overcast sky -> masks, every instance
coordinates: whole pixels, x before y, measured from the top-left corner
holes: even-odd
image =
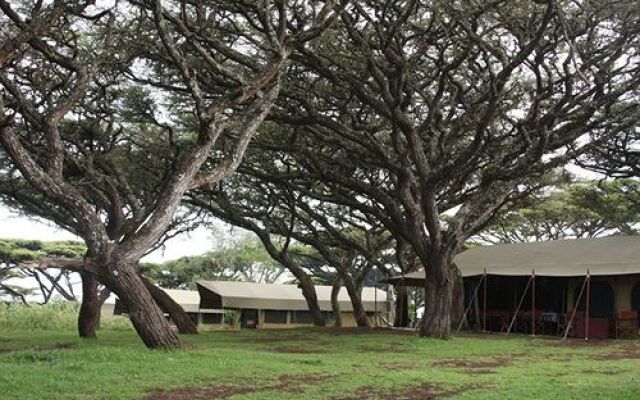
[[[31,219],[11,212],[6,206],[0,204],[0,238],[15,238],[47,241],[54,240],[76,240],[81,241],[81,239],[74,235],[58,228],[53,224],[44,221]],[[193,232],[179,236],[168,241],[164,249],[160,249],[145,257],[143,261],[157,262],[161,262],[178,258],[184,256],[201,254],[213,248],[213,244],[219,242],[221,238],[213,238],[209,229],[203,228],[199,228]],[[217,235],[221,234],[222,230],[216,232]]]

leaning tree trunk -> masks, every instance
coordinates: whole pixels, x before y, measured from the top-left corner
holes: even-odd
[[[276,260],[282,265],[290,271],[299,282],[299,286],[301,290],[306,302],[313,321],[314,326],[326,326],[326,321],[320,309],[314,283],[304,270],[285,252],[278,251],[273,245],[269,236],[263,233],[258,235],[265,248],[272,258]]]
[[[408,300],[409,300],[408,293],[408,289],[404,286],[404,282],[396,286],[397,299],[395,306],[395,314],[394,327],[408,327],[409,323]]]
[[[332,310],[334,317],[334,327],[342,327],[341,311],[340,308],[339,298],[338,298],[342,283],[340,278],[336,278],[333,283],[331,293],[331,302]]]
[[[358,288],[353,281],[350,276],[343,274],[342,278],[343,282],[351,301],[353,312],[357,327],[370,327],[371,325],[362,302],[361,293],[362,287]]]
[[[297,276],[294,272],[294,275],[298,278],[299,282],[299,286],[306,301],[311,315],[312,317],[314,326],[325,326],[326,322],[325,318],[322,313],[318,303],[317,296],[313,282],[308,275],[304,274],[303,275],[299,274]]]
[[[111,294],[111,291],[105,286],[103,286],[101,290],[98,291],[98,300],[99,308],[102,309],[102,307]],[[97,329],[99,330],[101,327],[101,317],[102,317],[101,313],[98,313],[97,320]]]
[[[92,339],[96,338],[96,330],[98,329],[100,322],[100,307],[101,305],[98,296],[98,281],[92,273],[88,272],[81,272],[80,274],[82,282],[82,301],[78,317],[78,333],[81,338],[88,338]]]
[[[141,279],[155,301],[164,312],[168,313],[171,319],[175,323],[180,334],[196,334],[198,333],[196,324],[192,321],[182,307],[177,303],[164,291],[155,285],[146,278],[141,276]]]
[[[127,308],[131,322],[140,337],[148,348],[155,349],[164,349],[180,347],[180,340],[165,318],[164,314],[154,300],[137,271],[135,264],[116,261],[105,264],[106,268],[101,268],[99,278],[108,288],[114,292]]]
[[[453,294],[455,282],[455,272],[446,256],[435,256],[430,258],[431,260],[429,271],[425,273],[425,312],[422,321],[420,331],[420,336],[447,339],[450,337],[452,320],[451,316],[452,310]]]

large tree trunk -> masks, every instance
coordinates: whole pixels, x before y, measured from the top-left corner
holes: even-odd
[[[307,274],[301,275],[299,274],[295,276],[299,279],[299,286],[306,301],[310,312],[312,317],[314,326],[326,326],[326,321],[324,316],[322,313],[318,303],[317,296],[313,282]]]
[[[109,297],[111,293],[111,291],[105,286],[103,286],[98,292],[98,304],[101,311],[101,309],[105,302]],[[99,330],[101,327],[101,312],[99,312],[97,318],[97,329]]]
[[[180,334],[196,334],[198,333],[196,324],[192,321],[182,307],[177,303],[164,291],[155,285],[146,278],[141,276],[141,279],[155,301],[164,312],[168,313],[171,319],[175,323]]]
[[[436,255],[430,258],[431,262],[425,276],[425,310],[420,329],[420,336],[447,339],[450,337],[452,320],[451,316],[452,310],[453,293],[455,281],[455,270],[450,266],[448,257],[440,255]]]
[[[342,327],[342,323],[340,305],[338,296],[342,285],[341,279],[337,277],[334,281],[332,286],[331,297],[331,302],[332,310],[334,317],[334,327]]]
[[[180,348],[180,341],[177,335],[172,329],[164,314],[152,297],[138,273],[135,264],[116,261],[104,264],[107,268],[101,268],[99,278],[108,288],[114,292],[127,308],[131,322],[140,337],[148,348],[155,349]]]
[[[346,288],[350,298],[353,310],[355,320],[358,327],[370,327],[371,325],[366,313],[365,309],[362,303],[361,294],[362,288],[356,286],[351,277],[346,274],[342,274],[342,278],[345,288]]]
[[[395,307],[395,314],[394,327],[409,327],[409,321],[408,302],[409,298],[408,294],[408,290],[402,282],[400,285],[396,286],[396,290],[397,296]]]
[[[287,252],[282,252],[276,249],[273,244],[269,235],[259,231],[254,231],[259,237],[270,256],[286,268],[298,279],[301,290],[306,302],[313,321],[314,326],[326,326],[326,321],[319,306],[315,287],[313,282],[306,272],[289,256]]]
[[[98,329],[100,321],[101,304],[98,297],[98,281],[92,273],[88,272],[81,272],[80,274],[82,281],[82,301],[78,317],[78,333],[81,338],[88,338],[92,339],[96,338],[96,330]]]

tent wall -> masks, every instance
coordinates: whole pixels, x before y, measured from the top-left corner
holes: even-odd
[[[223,309],[222,297],[214,292],[207,289],[197,284],[198,291],[200,295],[200,308],[205,309]]]

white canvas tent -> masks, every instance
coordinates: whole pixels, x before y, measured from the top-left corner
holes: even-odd
[[[300,310],[307,310],[308,306],[300,288],[296,285],[274,284],[228,281],[199,281],[197,285],[203,300],[209,294],[220,296],[216,308],[237,309]],[[366,312],[388,311],[387,296],[385,291],[368,287],[362,289],[362,301]],[[326,311],[331,311],[331,286],[316,285],[315,288],[321,310]],[[347,292],[344,288],[339,291],[338,299],[341,311],[352,311],[352,305]],[[201,309],[207,309],[207,305],[201,303]]]
[[[548,241],[517,244],[509,244],[474,247],[457,255],[454,260],[463,277],[479,276],[485,274],[507,276],[527,276],[535,272],[536,276],[563,277],[573,277],[584,276],[589,272],[591,276],[608,276],[640,274],[640,236],[616,236],[603,238]],[[404,275],[406,280],[424,280],[423,270]]]

